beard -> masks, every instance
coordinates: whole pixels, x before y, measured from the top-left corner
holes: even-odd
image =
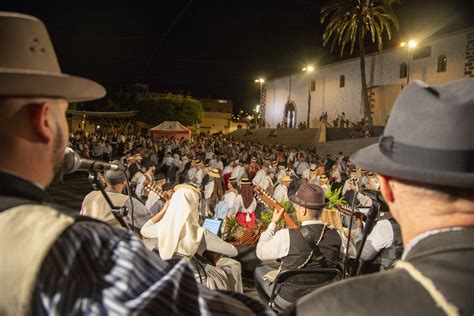
[[[57,176],[61,174],[62,164],[64,158],[65,152],[65,144],[63,140],[63,133],[62,129],[58,126],[56,132],[56,134],[53,141],[53,144],[52,161],[51,163],[53,167],[52,173]]]

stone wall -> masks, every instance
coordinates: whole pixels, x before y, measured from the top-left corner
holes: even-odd
[[[330,123],[339,114],[344,111],[347,118],[353,122],[358,121],[363,117],[363,108],[361,102],[360,63],[359,57],[324,66],[316,67],[315,72],[309,75],[302,72],[283,77],[270,80],[265,84],[266,111],[265,116],[267,122],[273,127],[284,119],[284,111],[285,105],[289,100],[296,105],[296,125],[301,121],[306,121],[308,108],[308,91],[312,79],[316,81],[316,89],[311,94],[311,106],[310,127],[314,127],[314,123],[323,112],[327,111]],[[375,54],[366,56],[366,70],[368,87],[395,85],[402,87],[406,84],[407,78],[400,78],[400,64],[409,62],[410,81],[417,80],[422,80],[430,84],[439,84],[468,76],[472,76],[474,72],[474,32],[473,28],[430,40],[420,40],[418,49],[429,46],[431,47],[431,53],[428,57],[413,60],[413,52],[409,53],[407,49],[399,47]],[[447,68],[445,72],[437,72],[438,58],[443,55],[447,56]],[[340,75],[345,75],[345,87],[340,87]],[[385,103],[384,108],[390,110],[392,105]]]

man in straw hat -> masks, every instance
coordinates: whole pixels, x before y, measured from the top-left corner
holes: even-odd
[[[34,17],[16,13],[0,12],[0,105],[2,112],[0,119],[0,131],[2,158],[0,162],[0,315],[56,314],[60,315],[99,314],[128,314],[177,313],[190,315],[207,314],[220,314],[222,310],[234,314],[267,314],[266,310],[253,300],[236,294],[231,297],[198,286],[186,261],[180,261],[170,271],[168,264],[147,250],[136,235],[120,229],[115,229],[102,222],[71,214],[75,213],[53,204],[44,190],[53,178],[55,171],[61,164],[68,141],[68,129],[66,117],[68,102],[85,101],[103,97],[106,93],[102,86],[92,81],[62,73],[46,28],[42,22]]]
[[[261,261],[281,259],[280,271],[291,269],[308,269],[326,267],[334,267],[340,253],[341,239],[337,231],[329,228],[321,222],[322,209],[326,206],[324,193],[321,187],[311,184],[303,183],[295,194],[288,199],[295,205],[297,219],[301,222],[302,227],[295,229],[282,229],[277,231],[277,226],[285,209],[275,210],[271,222],[266,231],[262,233],[256,247],[256,254]],[[293,304],[300,297],[309,293],[308,284],[297,285],[289,280],[282,285],[274,302],[281,308],[285,308]],[[259,294],[269,296],[273,287],[272,278],[266,274],[273,270],[266,265],[256,268],[255,277]],[[316,244],[322,257],[314,252],[312,250],[303,234],[307,235]],[[328,281],[325,279],[315,283]]]
[[[405,250],[402,258],[393,270],[341,282],[314,292],[298,301],[295,312],[300,315],[383,315],[474,315],[474,302],[472,298],[474,279],[474,269],[472,264],[474,256],[474,173],[473,165],[474,149],[474,79],[465,79],[438,86],[430,86],[422,82],[414,82],[404,88],[395,103],[383,134],[378,143],[357,152],[351,157],[357,164],[378,174],[381,192],[389,207],[391,214],[400,225]]]

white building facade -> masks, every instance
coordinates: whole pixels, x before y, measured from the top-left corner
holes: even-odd
[[[436,38],[424,40],[418,44],[416,48],[399,47],[366,56],[366,75],[375,125],[384,125],[397,95],[406,84],[409,76],[409,81],[421,80],[434,85],[467,77],[474,77],[474,27]],[[265,107],[264,112],[267,126],[274,127],[279,123],[286,122],[288,127],[294,127],[301,122],[307,122],[308,111],[310,107],[309,127],[318,127],[319,116],[326,111],[330,122],[343,112],[350,121],[355,122],[364,117],[361,96],[360,67],[360,58],[356,57],[351,59],[315,68],[314,72],[310,73],[303,72],[270,80],[265,85],[264,93]],[[308,107],[308,99],[310,99],[310,106]]]

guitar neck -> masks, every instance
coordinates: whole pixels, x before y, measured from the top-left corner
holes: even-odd
[[[272,198],[269,193],[265,191],[260,188],[255,188],[254,190],[257,195],[257,199],[268,207],[273,208],[279,210],[284,209],[284,207]],[[298,228],[299,226],[293,219],[285,210],[283,213],[283,217],[285,221],[287,224],[288,228]]]
[[[166,202],[168,199],[168,198],[160,188],[154,185],[148,185],[144,188],[150,192],[151,191],[157,194],[162,200]]]

